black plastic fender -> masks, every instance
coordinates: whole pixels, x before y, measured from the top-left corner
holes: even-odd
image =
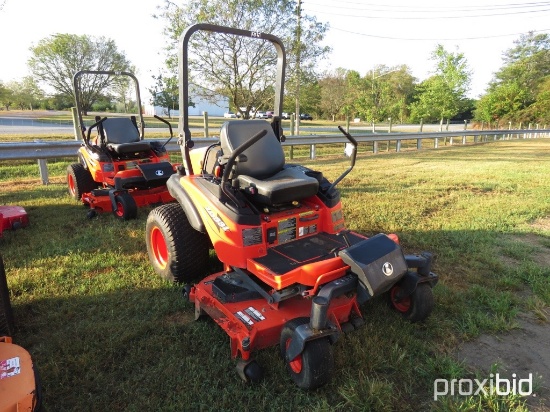
[[[435,273],[431,272],[427,275],[423,275],[418,272],[408,270],[405,274],[394,286],[396,285],[400,287],[400,289],[395,297],[398,300],[411,295],[415,290],[419,283],[429,283],[432,288],[436,285],[438,281],[438,277]]]
[[[198,211],[188,194],[179,183],[180,175],[176,173],[171,176],[166,183],[169,192],[178,202],[182,207],[186,215],[189,222],[194,229],[202,233],[206,233],[206,228]]]
[[[288,360],[292,360],[302,353],[305,347],[306,342],[316,339],[328,337],[333,345],[336,342],[339,336],[339,331],[335,326],[331,325],[323,329],[316,330],[308,323],[296,327],[294,335],[286,352],[286,356]]]
[[[327,322],[326,313],[322,315],[320,320],[321,328],[317,329],[313,323],[312,319],[316,317],[314,308],[316,304],[313,304],[311,313],[310,322],[297,327],[293,338],[286,352],[289,360],[294,359],[303,352],[306,342],[311,340],[328,337],[333,345],[339,337],[339,331],[337,327]],[[314,303],[317,298],[324,300],[327,308],[332,299],[347,293],[357,290],[358,286],[358,280],[357,275],[350,273],[343,277],[330,282],[323,286],[317,295],[313,300]]]
[[[403,297],[409,296],[413,293],[417,286],[421,278],[416,273],[411,271],[407,271],[403,276],[395,285],[399,286],[400,290],[398,292],[395,297],[399,300],[405,298]]]

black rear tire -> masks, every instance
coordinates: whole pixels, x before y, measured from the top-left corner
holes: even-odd
[[[177,203],[169,203],[153,209],[149,214],[146,225],[146,242],[149,259],[156,273],[168,280],[179,283],[185,283],[190,282],[206,275],[208,266],[209,246],[209,239],[207,235],[196,230],[191,226],[181,205]]]
[[[431,286],[427,283],[419,283],[411,295],[399,300],[394,299],[400,288],[398,285],[393,286],[389,293],[389,299],[391,307],[401,314],[403,317],[411,322],[421,322],[428,318],[434,307],[435,303]]]
[[[0,255],[0,336],[13,336],[15,329],[13,313],[10,301],[9,295],[9,291],[3,261]]]
[[[123,192],[115,196],[116,209],[113,212],[114,216],[119,219],[123,220],[127,220],[136,219],[138,210],[137,205],[133,197],[127,192]]]
[[[325,384],[330,380],[332,373],[334,361],[330,341],[328,338],[320,338],[312,340],[306,342],[303,352],[294,359],[287,359],[286,352],[287,348],[294,336],[294,333],[297,327],[309,322],[309,318],[296,318],[287,322],[282,329],[280,340],[280,352],[285,362],[292,379],[298,387],[309,390],[317,388]]]
[[[93,179],[89,171],[85,169],[83,165],[79,163],[75,163],[67,166],[67,179],[68,191],[71,196],[75,199],[79,201],[81,200],[83,194],[89,192],[94,189],[98,187],[97,183]]]

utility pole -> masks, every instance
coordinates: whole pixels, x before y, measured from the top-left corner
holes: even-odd
[[[300,89],[301,71],[300,67],[301,49],[301,0],[298,0],[297,5],[297,18],[296,41],[296,88],[295,123],[295,129],[294,134],[299,136],[300,114]]]

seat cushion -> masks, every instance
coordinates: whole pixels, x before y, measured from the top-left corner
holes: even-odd
[[[312,177],[305,175],[303,171],[293,167],[287,167],[282,170],[271,177],[262,180],[246,175],[239,175],[238,178],[239,187],[251,196],[254,201],[267,205],[274,205],[287,203],[307,198],[316,194],[319,186],[318,180]]]
[[[121,155],[126,154],[141,152],[150,150],[150,143],[143,141],[131,143],[120,143],[122,144],[108,143],[107,146],[108,148]]]
[[[243,152],[247,160],[236,165],[236,175],[245,175],[259,179],[266,178],[272,176],[283,168],[285,159],[283,150],[270,124],[263,120],[234,120],[223,123],[220,133],[220,142],[224,157],[228,158],[233,152],[238,147],[247,141],[259,132],[264,130],[268,133],[260,139],[260,140]]]

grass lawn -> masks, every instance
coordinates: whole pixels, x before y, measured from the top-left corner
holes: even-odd
[[[396,232],[407,254],[428,250],[435,254],[435,269],[441,280],[434,290],[436,304],[433,315],[423,324],[409,324],[389,309],[382,298],[371,300],[361,309],[367,326],[340,338],[334,347],[335,367],[332,382],[318,390],[306,393],[293,385],[275,347],[258,352],[256,358],[266,373],[261,385],[244,385],[235,372],[227,335],[209,319],[193,322],[194,308],[181,298],[181,289],[156,277],[148,261],[143,234],[149,209],[140,209],[137,221],[119,222],[109,213],[87,221],[85,208],[68,197],[63,173],[70,160],[50,164],[50,186],[40,185],[35,162],[14,162],[0,166],[0,203],[25,206],[32,225],[16,232],[6,232],[0,241],[18,329],[14,341],[30,351],[41,375],[47,411],[119,410],[334,411],[415,411],[419,410],[480,411],[525,410],[524,399],[516,397],[449,397],[433,402],[433,380],[477,376],[452,356],[458,342],[474,339],[482,333],[499,333],[517,327],[516,316],[523,311],[542,315],[550,305],[550,268],[538,258],[550,252],[550,139],[527,139],[404,153],[360,154],[355,170],[339,185],[348,228],[368,235]],[[305,162],[334,180],[347,166],[347,161],[334,156]],[[215,257],[211,256],[211,268],[219,266]]]

